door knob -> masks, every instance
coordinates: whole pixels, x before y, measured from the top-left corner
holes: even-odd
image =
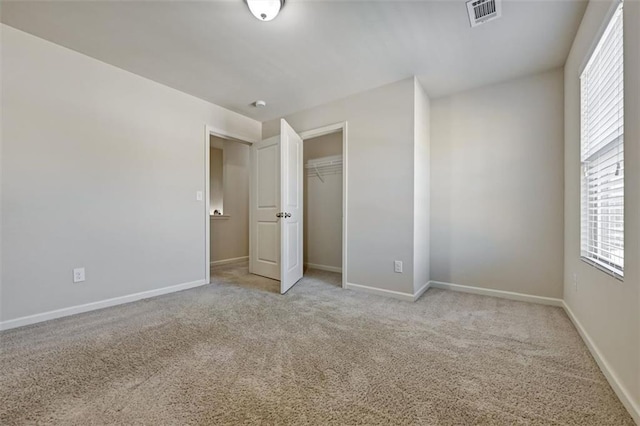
[[[276,213],[276,217],[279,218],[280,218],[284,217],[284,213],[280,212],[278,213]]]
[[[276,214],[276,217],[281,218],[287,218],[291,217],[291,213],[284,212],[280,212]]]
[[[291,213],[284,213],[284,217],[287,218],[291,217],[292,216]]]

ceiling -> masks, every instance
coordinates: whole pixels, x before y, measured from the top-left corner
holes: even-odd
[[[251,15],[242,0],[194,1],[30,1],[2,2],[2,22],[158,82],[262,121],[279,117],[415,75],[432,98],[560,66],[564,63],[586,6],[586,2],[565,0],[503,0],[503,17],[472,29],[469,22],[464,1],[320,1],[288,0],[279,16],[271,22],[260,22]],[[267,107],[258,109],[250,105],[260,98],[268,102]]]

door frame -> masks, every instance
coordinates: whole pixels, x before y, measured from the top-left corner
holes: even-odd
[[[348,211],[347,207],[348,195],[348,122],[344,121],[301,132],[299,134],[302,140],[315,138],[340,131],[342,131],[343,179],[343,185],[342,207],[343,211],[342,230],[342,288],[346,288],[347,279],[348,261],[347,251],[348,243]],[[258,140],[214,127],[215,126],[205,125],[204,146],[205,156],[204,169],[205,167],[204,204],[203,208],[205,219],[205,259],[206,269],[205,274],[206,282],[210,283],[210,213],[209,209],[210,199],[210,136],[215,136],[252,146]]]
[[[342,217],[342,288],[346,288],[347,278],[348,258],[347,254],[348,216],[347,202],[348,198],[348,121],[344,121],[301,132],[298,133],[303,140],[310,139],[342,131],[342,153],[343,157],[342,184],[342,208],[343,212]]]
[[[210,204],[210,136],[214,136],[251,146],[258,141],[250,137],[237,134],[208,125],[205,125],[204,149],[205,153],[205,174],[204,197],[205,229],[205,263],[206,265],[205,278],[208,285],[211,277],[210,242],[210,212],[209,208]]]

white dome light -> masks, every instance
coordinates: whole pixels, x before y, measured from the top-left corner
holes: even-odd
[[[269,21],[275,18],[278,14],[284,4],[284,0],[246,0],[248,6],[252,14],[258,19],[262,21]]]

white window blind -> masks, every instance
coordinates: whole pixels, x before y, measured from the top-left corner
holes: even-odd
[[[624,265],[624,109],[623,52],[623,5],[621,1],[597,45],[581,76],[581,152],[582,174],[581,199],[581,254],[582,258],[616,276],[623,277]]]

